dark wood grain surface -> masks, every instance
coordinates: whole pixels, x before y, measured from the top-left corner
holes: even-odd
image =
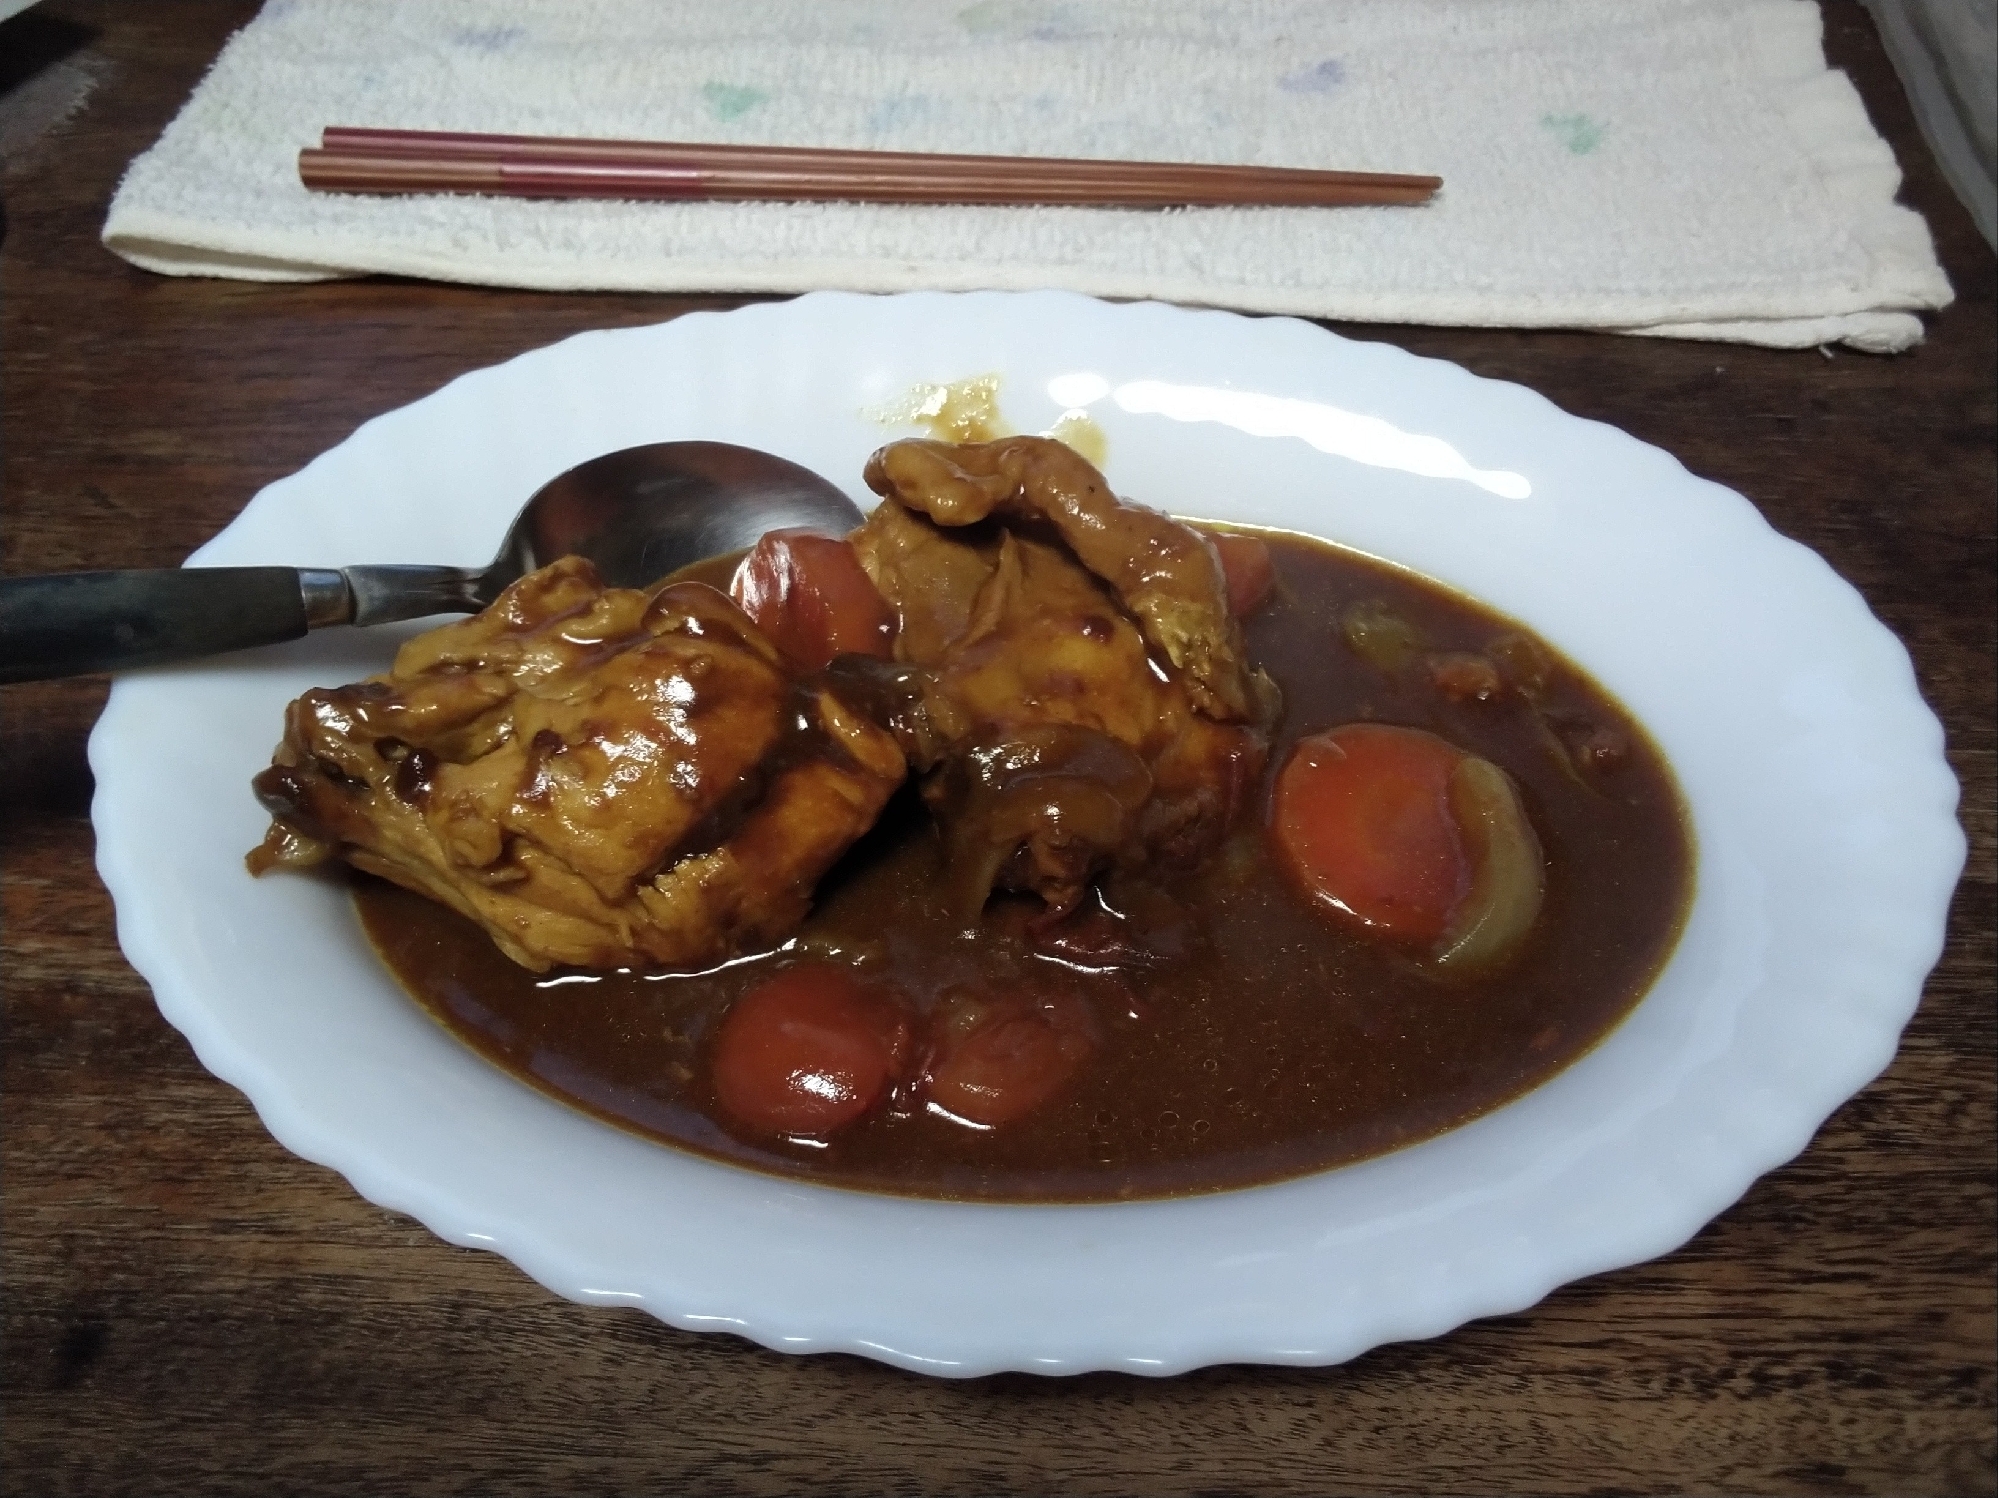
[[[1225,1366],[1159,1382],[1114,1375],[934,1382],[846,1356],[800,1359],[554,1298],[497,1257],[448,1246],[273,1143],[242,1096],[204,1072],[119,953],[110,902],[93,871],[85,740],[107,687],[91,680],[0,689],[0,820],[5,856],[0,1480],[8,1493],[979,1493],[1654,1492],[1973,1493],[1994,1491],[1994,260],[1934,168],[1862,9],[1828,5],[1829,47],[1896,148],[1959,294],[1918,350],[1891,359],[1568,334],[1350,328],[1539,389],[1566,409],[1621,426],[1754,500],[1777,528],[1817,548],[1907,643],[1961,781],[1972,852],[1942,961],[1890,1070],[1832,1117],[1813,1144],[1672,1256],[1561,1289],[1533,1309],[1318,1371]],[[109,256],[97,237],[118,174],[170,118],[249,3],[48,3],[0,25],[4,126],[4,570],[175,565],[265,484],[450,377],[588,328],[648,323],[739,298],[528,294],[380,280],[294,288],[151,277]]]

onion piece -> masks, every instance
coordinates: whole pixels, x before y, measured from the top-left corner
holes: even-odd
[[[1534,925],[1545,895],[1545,864],[1542,849],[1510,777],[1493,763],[1468,754],[1452,771],[1448,788],[1450,807],[1473,866],[1472,885],[1425,965],[1441,976],[1469,980],[1494,970],[1515,957]]]

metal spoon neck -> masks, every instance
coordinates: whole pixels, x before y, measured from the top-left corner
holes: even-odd
[[[354,604],[352,594],[344,574],[337,570],[317,569],[298,569],[298,579],[308,629],[347,624],[352,621]]]
[[[345,618],[330,618],[322,622],[365,626],[427,617],[432,615],[474,613],[491,603],[505,579],[493,580],[490,569],[471,569],[431,565],[372,565],[346,568],[335,574],[347,599]],[[312,585],[307,579],[328,576],[323,573],[302,573],[301,588],[306,592],[309,618],[312,610]]]

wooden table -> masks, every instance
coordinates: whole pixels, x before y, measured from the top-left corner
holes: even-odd
[[[846,1356],[799,1359],[553,1298],[500,1258],[448,1246],[274,1144],[242,1097],[203,1071],[118,951],[110,902],[93,872],[85,739],[106,695],[102,679],[5,688],[0,814],[4,834],[4,1484],[9,1493],[682,1492],[1990,1492],[1994,1487],[1993,522],[1993,259],[1936,171],[1864,12],[1845,0],[1828,7],[1830,49],[1897,150],[1959,294],[1920,349],[1892,359],[1582,335],[1368,327],[1351,330],[1540,389],[1566,409],[1623,427],[1754,500],[1778,529],[1816,547],[1911,647],[1923,690],[1946,724],[1973,847],[1947,950],[1890,1071],[1835,1114],[1803,1157],[1768,1177],[1675,1255],[1559,1290],[1534,1309],[1319,1371],[1225,1366],[1159,1382],[1114,1375],[934,1382]],[[39,116],[7,137],[4,291],[5,571],[173,565],[230,520],[249,496],[380,414],[471,370],[584,329],[651,322],[739,298],[526,294],[379,280],[294,288],[156,278],[110,257],[96,237],[120,170],[156,137],[250,4],[224,0],[126,5],[49,2],[0,27],[0,79]]]

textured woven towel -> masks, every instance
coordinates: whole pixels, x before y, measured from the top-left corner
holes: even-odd
[[[1355,320],[1590,328],[1802,347],[1837,341],[1885,352],[1920,341],[1917,315],[1951,299],[1922,219],[1892,202],[1900,174],[1847,78],[1824,67],[1819,12],[1805,0],[990,0],[968,3],[655,0],[274,0],[231,43],[159,143],[133,163],[112,204],[104,240],[120,256],[163,273],[293,281],[372,272],[551,289],[757,290],[1042,287]],[[310,195],[297,183],[294,154],[328,124],[972,152],[1220,161],[1441,174],[1445,190],[1425,208],[1129,210],[796,204],[638,204]]]

